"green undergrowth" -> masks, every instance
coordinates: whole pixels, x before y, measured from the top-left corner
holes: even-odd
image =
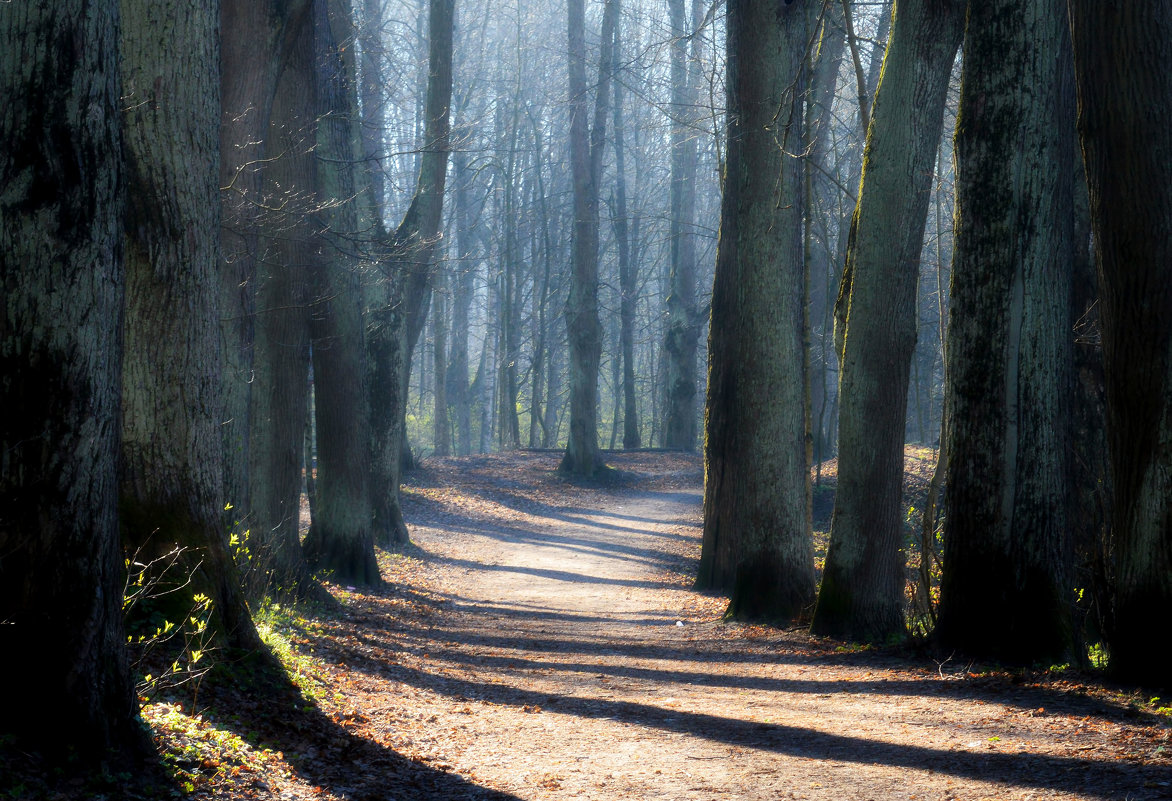
[[[172,797],[215,797],[249,794],[249,788],[262,782],[269,785],[292,774],[284,753],[261,732],[282,728],[285,721],[304,719],[316,715],[318,702],[328,694],[328,674],[325,662],[315,655],[315,643],[328,632],[317,611],[266,601],[252,611],[257,630],[275,660],[256,654],[221,659],[208,674],[198,697],[181,687],[149,697],[142,696],[142,716],[152,733],[164,768],[173,784]]]

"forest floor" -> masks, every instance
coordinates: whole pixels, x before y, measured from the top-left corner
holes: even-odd
[[[386,586],[375,592],[331,585],[341,609],[315,615],[276,608],[262,612],[263,632],[293,678],[294,687],[257,694],[238,682],[209,681],[199,695],[152,702],[145,710],[178,787],[161,797],[265,799],[420,799],[821,799],[973,801],[1020,799],[1172,799],[1172,704],[1068,668],[1026,671],[967,663],[920,648],[873,649],[814,638],[803,630],[722,622],[725,600],[691,590],[700,546],[701,463],[696,456],[659,453],[607,454],[619,473],[603,486],[577,486],[555,476],[559,453],[524,453],[432,460],[410,476],[403,496],[414,544],[403,553],[379,553]],[[931,467],[923,453],[911,461],[913,482],[925,483]],[[97,795],[119,798],[116,785]]]

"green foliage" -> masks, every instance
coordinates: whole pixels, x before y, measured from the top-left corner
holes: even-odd
[[[327,684],[324,668],[318,660],[302,651],[302,647],[309,644],[308,636],[316,636],[324,633],[324,626],[318,621],[307,617],[295,607],[281,604],[265,599],[254,613],[254,620],[261,639],[278,659],[291,680],[309,705],[316,702]]]
[[[191,597],[191,606],[181,615],[174,615],[176,607],[168,600],[182,596],[181,591],[191,584],[191,575],[176,577],[175,572],[182,563],[185,548],[177,547],[168,553],[149,561],[140,560],[138,553],[125,560],[126,578],[122,605],[129,632],[127,639],[133,662],[137,694],[144,703],[160,692],[191,685],[193,708],[197,702],[199,685],[212,665],[205,657],[214,649],[213,636],[209,628],[213,612],[213,601],[200,592]]]
[[[1103,643],[1091,643],[1088,647],[1087,654],[1087,658],[1091,667],[1098,670],[1104,670],[1108,667],[1109,659],[1109,654]]]

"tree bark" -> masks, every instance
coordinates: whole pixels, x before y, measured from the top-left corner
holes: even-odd
[[[1172,656],[1172,640],[1153,631],[1150,621],[1172,617],[1172,324],[1172,192],[1167,155],[1172,147],[1172,75],[1165,69],[1172,41],[1172,10],[1167,2],[1145,0],[1121,5],[1069,0],[1079,106],[1078,126],[1086,168],[1102,303],[1102,328],[1108,432],[1114,487],[1112,518],[1116,595],[1110,646],[1112,671],[1130,680],[1166,685]]]
[[[456,454],[462,456],[470,455],[472,449],[471,418],[472,394],[469,384],[470,367],[468,349],[469,322],[476,268],[479,260],[475,246],[478,240],[472,229],[472,215],[470,191],[473,172],[469,169],[467,151],[458,146],[452,156],[455,203],[457,258],[452,285],[452,341],[449,365],[450,377],[448,382],[456,427]]]
[[[160,601],[165,619],[182,623],[190,613],[195,593],[212,599],[212,626],[223,644],[235,649],[260,650],[262,646],[243,599],[238,575],[227,548],[227,532],[223,525],[223,479],[219,405],[222,394],[218,283],[219,245],[218,144],[214,137],[220,103],[217,5],[213,3],[151,3],[123,0],[121,55],[124,107],[124,155],[127,168],[126,279],[120,499],[123,546],[141,561],[152,561],[178,548],[184,549],[170,575],[154,577],[169,591]]]
[[[435,368],[434,383],[434,422],[433,445],[435,457],[447,457],[451,453],[451,430],[448,406],[447,383],[447,326],[448,270],[441,264],[436,280],[435,295],[433,306],[434,355]]]
[[[55,4],[11,3],[0,11],[0,93],[5,99],[0,125],[6,155],[0,161],[0,311],[0,455],[0,622],[0,678],[9,689],[0,728],[35,746],[50,746],[63,755],[71,748],[88,760],[108,759],[112,750],[122,762],[154,751],[140,724],[127,664],[120,603],[123,585],[117,509],[121,360],[120,324],[124,287],[118,65],[119,16],[117,3],[64,0]]]
[[[1071,654],[1073,593],[1068,517],[1071,440],[1072,346],[1069,322],[1073,225],[1074,105],[1069,35],[1060,0],[992,0],[969,8],[957,132],[956,242],[951,284],[946,373],[948,391],[948,502],[938,635],[942,641],[971,654],[1019,663],[1064,661]]]
[[[805,358],[805,285],[802,242],[801,161],[790,154],[800,152],[802,140],[802,64],[816,3],[803,0],[780,6],[770,0],[729,0],[727,24],[727,93],[729,138],[709,342],[709,368],[706,419],[704,525],[697,588],[732,591],[728,615],[744,618],[794,619],[806,613],[814,597],[808,462],[808,414]]]
[[[829,548],[812,627],[817,634],[879,642],[903,632],[904,561],[898,545],[902,542],[904,517],[901,505],[904,438],[910,364],[916,341],[916,291],[920,256],[949,77],[963,29],[965,3],[958,0],[908,0],[897,5],[867,137],[859,194],[838,304],[835,337],[841,365],[839,392],[839,473]]]

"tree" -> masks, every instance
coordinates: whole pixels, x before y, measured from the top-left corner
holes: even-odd
[[[616,25],[610,70],[613,82],[615,175],[614,230],[618,252],[620,296],[620,346],[622,361],[623,449],[635,449],[641,446],[636,399],[634,353],[635,319],[638,272],[632,247],[632,226],[637,240],[638,224],[630,225],[628,214],[622,82],[617,76],[622,50],[621,25]]]
[[[242,596],[223,523],[222,448],[220,439],[222,382],[218,322],[221,317],[217,290],[219,273],[218,142],[215,136],[219,110],[218,13],[214,2],[172,4],[165,10],[157,3],[124,0],[120,46],[125,116],[124,150],[127,169],[125,346],[122,385],[122,431],[120,497],[123,546],[146,562],[182,548],[175,575],[157,577],[167,585],[185,589],[167,594],[166,604],[177,607],[169,619],[184,620],[195,592],[211,597],[214,626],[229,646],[255,651],[262,648]],[[165,37],[158,34],[155,13],[163,13],[170,21]]]
[[[314,375],[318,465],[314,518],[304,544],[308,562],[331,573],[337,581],[375,585],[381,581],[374,551],[369,461],[370,423],[367,404],[364,326],[358,264],[352,244],[361,234],[356,167],[361,146],[357,130],[356,72],[351,48],[346,44],[352,14],[349,0],[314,0],[313,17],[317,126],[316,186],[320,205],[317,244],[308,263],[313,296],[309,319]]]
[[[0,87],[7,102],[0,123],[5,152],[0,164],[0,280],[5,288],[0,304],[0,454],[0,553],[0,676],[10,690],[0,722],[1,730],[96,758],[150,753],[150,744],[140,727],[126,657],[121,613],[122,565],[118,541],[117,476],[121,366],[120,324],[123,298],[120,91],[117,63],[119,16],[116,3],[65,0],[51,4],[9,4],[0,9]]]
[[[570,428],[566,452],[558,470],[582,477],[592,477],[605,470],[597,435],[598,376],[602,334],[598,311],[599,191],[609,94],[611,59],[618,9],[616,0],[606,0],[602,26],[601,48],[593,125],[587,120],[588,96],[586,81],[585,0],[568,0],[568,59],[570,122],[570,159],[573,178],[574,215],[571,284],[565,307],[565,317],[570,349]]]
[[[434,269],[433,260],[442,218],[443,198],[450,141],[450,114],[455,0],[429,0],[429,60],[423,149],[414,196],[397,229],[379,246],[382,254],[376,278],[367,285],[368,400],[371,417],[371,458],[370,479],[373,496],[375,536],[380,543],[406,543],[409,539],[398,498],[405,433],[404,428],[412,338],[418,336],[425,310],[424,303]]]
[[[800,152],[802,140],[802,66],[816,3],[800,0],[781,6],[770,0],[729,0],[727,22],[728,147],[709,341],[703,541],[697,588],[732,591],[729,614],[740,617],[797,618],[807,610],[814,597],[808,461],[808,415],[805,356],[805,287],[802,241],[802,186]]]
[[[942,641],[974,654],[1027,663],[1039,660],[1061,661],[1071,653],[1073,600],[1068,512],[1070,489],[1070,397],[1074,389],[1069,315],[1073,229],[1074,113],[1068,28],[1058,0],[996,0],[969,7],[957,133],[957,223],[947,342],[948,500],[938,633]]]
[[[1069,0],[1078,100],[1078,128],[1086,167],[1102,304],[1102,328],[1108,434],[1114,488],[1112,529],[1116,589],[1110,665],[1121,677],[1158,684],[1168,683],[1172,642],[1152,630],[1151,621],[1168,619],[1172,612],[1172,428],[1172,274],[1172,188],[1166,156],[1172,144],[1172,75],[1162,68],[1172,42],[1172,10],[1167,2],[1145,0],[1124,5]]]
[[[240,521],[246,529],[251,506],[249,492],[251,393],[252,389],[257,250],[259,233],[258,216],[261,207],[262,172],[272,104],[281,71],[305,20],[310,0],[221,0],[220,50],[221,68],[220,177],[222,210],[221,271],[221,329],[224,372],[223,446],[224,492],[228,522]]]
[[[859,194],[837,306],[835,338],[841,366],[839,392],[839,472],[828,552],[812,628],[818,634],[879,642],[903,631],[904,561],[899,549],[903,533],[902,485],[905,424],[910,364],[916,341],[916,286],[936,153],[939,143],[947,86],[963,28],[965,3],[960,0],[910,0],[898,3],[893,13],[891,36],[867,132]]]
[[[671,99],[670,267],[664,352],[666,356],[663,443],[665,447],[692,451],[696,444],[696,366],[700,321],[696,303],[696,249],[693,228],[696,196],[697,150],[695,75],[688,67],[688,45],[692,48],[691,64],[698,64],[699,36],[686,34],[684,0],[668,0],[671,29]],[[697,34],[701,21],[701,4],[692,0],[692,28]]]
[[[302,23],[278,81],[266,141],[268,156],[264,170],[258,249],[249,427],[249,488],[247,589],[255,597],[315,597],[322,602],[329,597],[312,576],[301,546],[300,520],[303,468],[308,470],[304,443],[309,407],[309,261],[315,249],[316,177],[313,152],[316,148],[313,29],[307,21]]]

